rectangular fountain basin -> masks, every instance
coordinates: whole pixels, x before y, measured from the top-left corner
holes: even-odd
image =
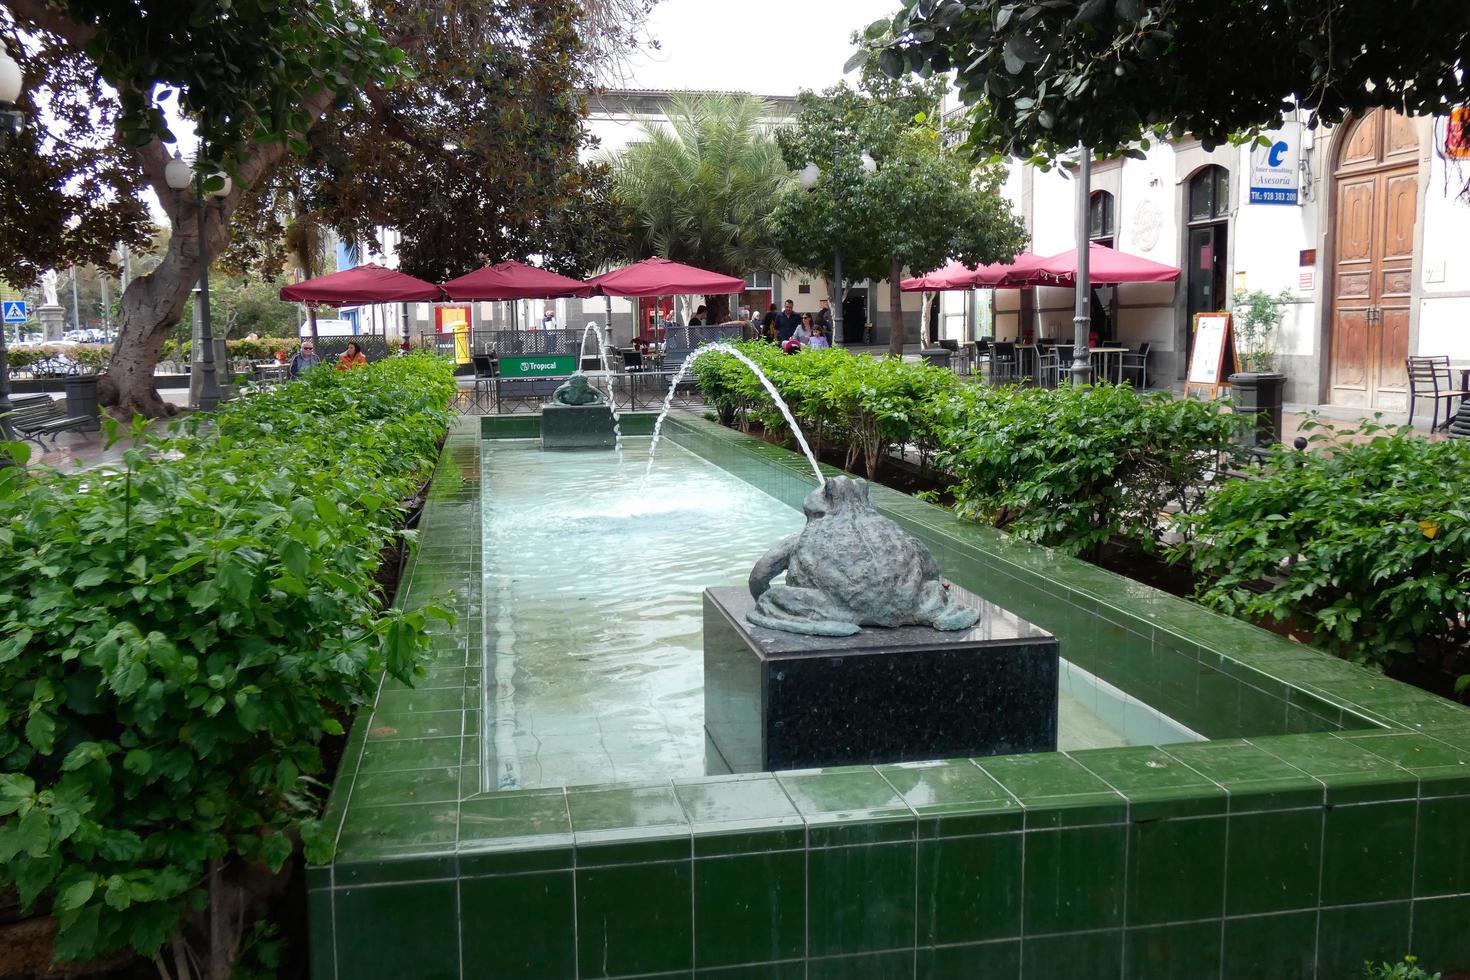
[[[971,593],[959,590],[961,603],[982,607],[981,620],[969,630],[946,632],[923,626],[866,629],[850,637],[805,636],[752,625],[745,618],[755,604],[746,588],[712,588],[704,591],[704,700],[713,771],[754,772],[842,765],[895,763],[913,760],[1056,751],[1058,724],[1059,644],[1054,636]]]

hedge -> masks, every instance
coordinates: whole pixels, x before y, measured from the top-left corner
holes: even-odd
[[[449,419],[453,366],[429,356],[412,356],[345,373],[325,371],[227,405],[212,420],[194,417],[166,440],[142,437],[115,472],[0,469],[0,664],[0,885],[14,885],[26,910],[51,910],[59,924],[55,949],[59,960],[81,960],[129,946],[150,957],[166,942],[208,946],[207,906],[234,920],[242,868],[260,863],[279,870],[298,835],[318,860],[331,848],[314,822],[323,795],[321,739],[336,734],[382,670],[410,679],[426,645],[425,625],[439,610],[391,610],[375,581],[384,548],[398,537],[406,506],[430,473]],[[25,446],[5,444],[23,462]]]

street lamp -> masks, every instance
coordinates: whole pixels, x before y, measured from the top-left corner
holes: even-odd
[[[1091,149],[1083,145],[1079,149],[1079,171],[1077,179],[1076,200],[1077,220],[1076,224],[1077,264],[1075,276],[1074,335],[1073,361],[1070,371],[1074,385],[1090,383],[1092,373],[1089,346],[1091,300],[1089,238],[1090,169]]]
[[[840,243],[834,237],[834,274],[833,281],[836,294],[835,299],[836,305],[833,310],[833,336],[830,341],[834,347],[844,344],[843,309],[845,293],[843,286],[842,260]],[[820,167],[814,162],[809,161],[796,176],[799,186],[808,191],[814,189],[822,174]],[[877,164],[865,149],[860,155],[859,165],[864,176],[876,172]],[[845,134],[839,130],[834,135],[834,146],[833,151],[834,167],[841,151],[842,138]]]
[[[0,41],[0,148],[7,144],[11,136],[20,133],[24,125],[24,114],[13,107],[19,100],[23,86],[22,74],[19,65],[10,55],[3,41]]]
[[[209,296],[208,270],[210,261],[206,235],[206,195],[204,190],[205,174],[194,170],[181,157],[173,157],[165,167],[164,176],[166,184],[176,192],[182,193],[192,183],[195,189],[199,258],[199,280],[200,343],[203,349],[199,361],[202,375],[197,408],[202,411],[213,411],[218,407],[221,397],[215,362]],[[231,179],[221,174],[223,183],[209,195],[221,199],[230,193]]]
[[[4,43],[0,40],[0,149],[7,145],[11,136],[20,132],[24,123],[24,115],[13,107],[22,93],[22,76],[19,66],[10,55]],[[17,436],[10,419],[10,413],[13,409],[10,400],[10,384],[8,365],[6,326],[0,323],[0,437],[8,441],[16,440]]]

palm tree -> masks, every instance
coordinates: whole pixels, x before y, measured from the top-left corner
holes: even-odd
[[[642,257],[659,256],[743,278],[753,271],[782,270],[787,264],[773,243],[768,222],[779,192],[792,179],[770,129],[759,121],[769,108],[761,99],[747,95],[706,94],[675,97],[667,115],[667,124],[644,124],[641,142],[630,144],[614,162],[614,196],[630,217],[633,249]],[[708,302],[723,315],[724,297],[710,297]]]

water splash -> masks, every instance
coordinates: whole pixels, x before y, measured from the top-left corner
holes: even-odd
[[[795,436],[800,447],[812,468],[819,485],[824,486],[825,480],[818,463],[793,415],[773,384],[756,363],[741,351],[727,343],[714,343],[697,348],[687,356],[672,379],[661,410],[654,427],[647,466],[643,478],[643,485],[647,482],[652,470],[661,434],[662,425],[671,408],[675,389],[689,369],[698,358],[711,353],[723,353],[735,357],[753,373],[771,397]]]
[[[598,328],[596,321],[588,321],[578,349],[577,368],[575,373],[583,375],[582,362],[582,353],[585,349],[586,341],[590,334],[597,339],[599,357],[604,378],[606,382],[606,392],[613,421],[615,438],[615,451],[621,463],[623,458],[622,435],[620,425],[620,417],[613,388],[613,379],[608,354],[609,348]]]

